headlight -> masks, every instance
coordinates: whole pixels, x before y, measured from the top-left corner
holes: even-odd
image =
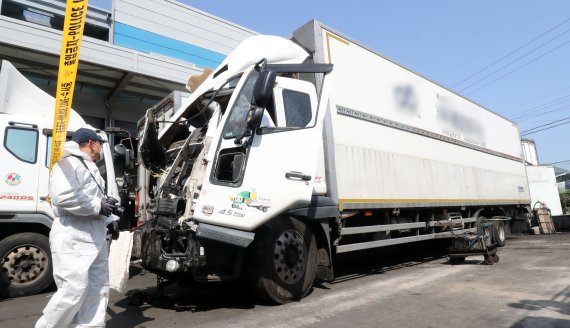
[[[166,264],[166,270],[170,272],[174,272],[177,271],[180,266],[178,262],[175,260],[170,259]]]

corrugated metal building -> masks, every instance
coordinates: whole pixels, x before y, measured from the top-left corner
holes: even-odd
[[[114,0],[111,11],[91,6],[88,10],[73,106],[91,125],[100,128],[107,126],[120,126],[135,131],[136,121],[143,115],[144,111],[173,90],[182,90],[191,74],[200,74],[205,67],[215,68],[235,46],[255,32],[181,3],[170,0],[157,1],[149,0]],[[50,94],[55,95],[62,29],[65,11],[65,0],[0,0],[0,59],[9,60],[27,77]]]

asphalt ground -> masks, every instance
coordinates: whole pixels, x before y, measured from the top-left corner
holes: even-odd
[[[445,256],[445,249],[450,241],[424,242],[372,251],[356,253],[335,259],[336,280],[331,283],[317,283],[311,293],[302,301],[279,306],[264,304],[255,299],[243,283],[197,285],[177,284],[167,287],[159,294],[155,288],[156,276],[132,265],[127,294],[112,292],[109,304],[107,327],[253,327],[328,327],[475,327],[552,328],[570,327],[570,232],[550,235],[508,235],[507,246],[499,249],[500,262],[493,265],[484,265],[482,256],[469,257],[463,265],[450,265]],[[54,290],[38,295],[0,301],[0,327],[33,327]]]

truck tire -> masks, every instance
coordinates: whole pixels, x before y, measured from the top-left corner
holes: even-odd
[[[498,221],[495,227],[496,228],[495,239],[495,243],[500,247],[502,247],[506,245],[506,240],[505,225],[503,221]]]
[[[251,255],[249,281],[259,297],[272,303],[282,304],[301,299],[308,294],[311,289],[316,274],[317,260],[317,253],[316,240],[310,227],[298,219],[287,217],[281,217],[268,224],[261,232],[256,235],[261,237],[254,241]]]
[[[22,233],[10,236],[0,241],[0,297],[14,297],[31,295],[36,294],[44,290],[53,282],[51,253],[49,246],[49,240],[46,236],[35,233]]]

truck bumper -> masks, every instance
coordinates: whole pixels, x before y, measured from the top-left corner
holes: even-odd
[[[161,275],[191,274],[198,280],[202,280],[202,275],[207,264],[206,254],[214,254],[220,249],[220,245],[226,245],[231,247],[245,249],[253,241],[255,234],[248,232],[201,223],[195,231],[190,229],[166,229],[160,226],[146,227],[140,232],[140,255],[143,267],[149,271]]]
[[[158,228],[145,228],[141,234],[141,256],[142,264],[145,269],[157,274],[172,274],[189,272],[191,268],[206,266],[206,261],[203,248],[200,243],[195,237],[193,232],[189,230],[169,230]]]
[[[215,240],[220,242],[242,247],[248,247],[253,240],[255,235],[254,233],[222,227],[201,223],[199,225],[196,233],[197,237],[207,239]]]

